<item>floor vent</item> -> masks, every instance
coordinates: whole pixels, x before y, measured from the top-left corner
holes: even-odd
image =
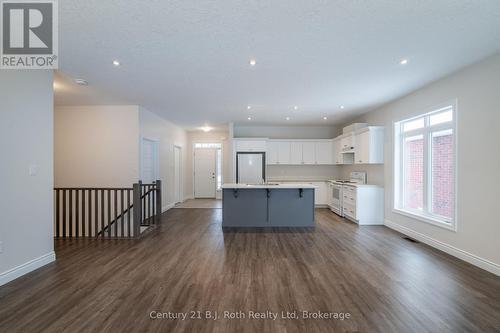
[[[415,243],[420,243],[420,242],[412,238],[408,237],[404,237],[402,238],[410,242]]]

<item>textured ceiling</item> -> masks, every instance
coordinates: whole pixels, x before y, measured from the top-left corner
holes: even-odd
[[[59,0],[60,71],[71,78],[85,78],[90,86],[56,91],[56,104],[136,103],[186,128],[231,122],[248,123],[247,117],[252,116],[252,124],[316,124],[333,123],[367,111],[500,50],[500,0],[486,0],[389,0],[366,1],[356,0],[281,0],[265,1],[233,0],[229,1],[179,0],[169,1]],[[250,57],[258,60],[255,68],[248,65]],[[122,65],[114,68],[111,63],[113,59],[119,59]],[[398,61],[406,57],[410,63],[402,67]]]

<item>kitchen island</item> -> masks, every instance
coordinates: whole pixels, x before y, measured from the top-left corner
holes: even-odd
[[[222,187],[223,211],[222,227],[314,227],[314,192],[315,186],[310,184],[224,184]]]

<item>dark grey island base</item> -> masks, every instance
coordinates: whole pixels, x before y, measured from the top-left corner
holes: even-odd
[[[232,184],[223,185],[223,216],[222,227],[229,227],[248,228],[255,227],[263,228],[268,227],[314,227],[314,186],[305,183],[303,188],[296,184],[292,187],[271,186],[267,188],[256,186]],[[231,185],[234,187],[226,188]]]

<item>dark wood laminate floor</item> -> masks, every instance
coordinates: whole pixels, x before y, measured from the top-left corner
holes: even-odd
[[[221,209],[172,209],[162,216],[162,225],[140,241],[56,241],[57,262],[49,265],[0,288],[0,332],[91,332],[96,331],[119,332],[171,331],[188,332],[333,332],[342,331],[389,332],[500,332],[500,278],[424,245],[411,243],[402,239],[401,235],[382,226],[358,227],[337,217],[326,209],[316,210],[317,227],[314,231],[290,230],[275,232],[221,232]],[[224,311],[241,311],[247,315],[252,311],[266,312],[297,311],[348,312],[352,318],[346,320],[320,319],[222,319],[217,320],[189,319],[184,320],[150,319],[150,311],[182,313],[193,311],[217,311],[220,317]]]

